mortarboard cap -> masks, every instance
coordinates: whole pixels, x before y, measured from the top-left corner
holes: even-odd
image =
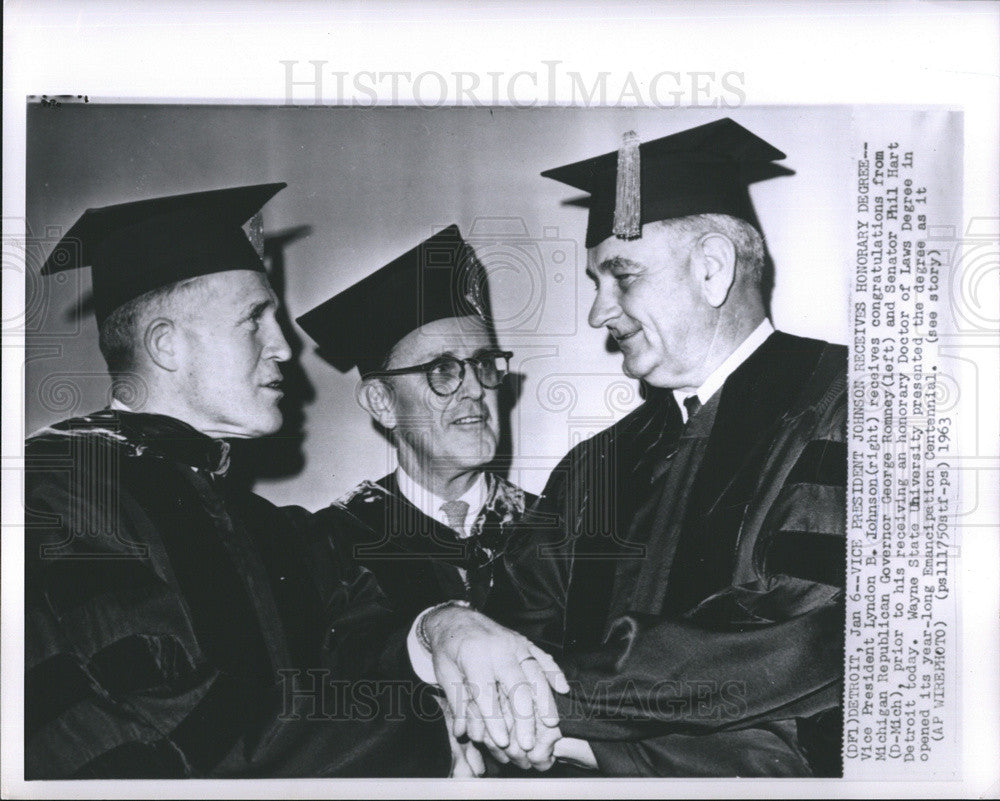
[[[241,226],[287,184],[270,183],[156,198],[86,210],[55,247],[40,271],[44,275],[75,268],[91,267],[95,311],[99,325],[117,308],[147,292],[187,279],[213,273],[239,269],[264,271],[263,263]]]
[[[464,242],[456,225],[450,225],[372,274],[299,317],[295,320],[319,346],[320,353],[338,369],[345,372],[356,366],[362,376],[379,368],[397,342],[419,327],[444,318],[475,316],[490,324],[490,310],[487,277],[471,246]]]
[[[726,214],[743,219],[759,227],[747,190],[749,183],[792,172],[771,162],[785,158],[785,154],[730,119],[726,118],[640,144],[632,131],[627,133],[621,150],[542,172],[542,176],[551,178],[590,193],[586,247],[593,247],[613,234],[624,240],[640,238],[642,224],[667,219],[705,213]]]

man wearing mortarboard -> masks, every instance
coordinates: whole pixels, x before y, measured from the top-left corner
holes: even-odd
[[[327,707],[322,701],[324,683],[393,677],[395,653],[393,632],[405,632],[372,577],[331,548],[329,539],[312,536],[305,509],[279,509],[228,478],[229,439],[268,436],[281,425],[281,363],[291,356],[275,315],[277,303],[258,254],[241,228],[285,184],[268,184],[158,198],[87,210],[53,251],[42,273],[90,266],[101,349],[114,383],[110,408],[46,427],[26,442],[25,653],[25,774],[28,779],[372,775],[445,775],[450,761],[442,724]],[[302,681],[310,706],[295,706]]]
[[[487,274],[471,246],[463,240],[456,225],[446,227],[385,266],[298,318],[297,323],[317,342],[320,354],[343,372],[357,368],[361,378],[357,399],[392,444],[398,466],[378,481],[365,481],[316,517],[322,529],[324,514],[334,513],[334,534],[362,565],[373,572],[399,613],[411,619],[428,610],[462,605],[481,610],[494,593],[499,560],[533,497],[492,469],[501,425],[498,396],[513,353],[500,349],[491,316]],[[353,527],[342,526],[344,510],[358,523]]]
[[[455,225],[447,227],[382,268],[298,318],[297,323],[319,344],[321,354],[342,371],[356,367],[361,377],[357,400],[391,441],[398,466],[378,481],[364,481],[333,505],[347,510],[361,522],[350,544],[356,559],[375,574],[397,609],[413,616],[430,606],[450,600],[462,600],[482,609],[494,584],[493,570],[512,530],[534,498],[488,467],[495,457],[500,433],[499,391],[513,354],[499,348],[490,316],[487,274]]]
[[[572,450],[553,473],[537,507],[557,525],[526,538],[505,554],[505,566],[522,597],[517,616],[497,615],[555,655],[574,689],[571,698],[558,700],[563,738],[554,752],[610,775],[739,776],[832,776],[841,774],[846,477],[846,348],[775,331],[768,317],[762,281],[764,253],[761,228],[749,199],[748,183],[774,175],[783,153],[728,118],[642,144],[631,132],[617,151],[542,173],[590,194],[587,272],[596,290],[588,322],[607,329],[622,353],[624,373],[643,382],[646,401],[623,420]],[[601,509],[611,513],[611,530],[593,528]]]

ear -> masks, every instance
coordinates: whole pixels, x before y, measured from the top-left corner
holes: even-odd
[[[697,265],[698,270],[697,274],[702,294],[707,303],[714,308],[719,308],[724,304],[735,280],[736,260],[735,246],[730,239],[721,233],[709,232],[699,238],[696,252],[699,258]]]
[[[148,357],[159,367],[172,373],[179,368],[178,336],[179,332],[174,321],[167,318],[159,317],[149,322],[144,331],[143,344]]]
[[[392,388],[383,380],[376,378],[364,379],[358,393],[358,402],[382,427],[388,430],[394,429],[397,424]]]

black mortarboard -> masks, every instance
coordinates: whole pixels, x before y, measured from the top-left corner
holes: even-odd
[[[270,183],[156,198],[86,210],[55,247],[41,269],[43,275],[76,268],[91,267],[95,311],[99,325],[119,306],[147,292],[179,281],[212,273],[238,269],[264,271],[263,263],[241,226],[286,184]]]
[[[319,346],[320,353],[338,369],[345,372],[357,365],[362,376],[379,368],[397,342],[419,327],[444,318],[476,316],[489,324],[490,312],[487,277],[471,246],[464,242],[457,226],[452,224],[372,274],[299,317],[296,321]]]
[[[642,224],[672,218],[704,213],[728,214],[745,220],[759,227],[747,190],[748,184],[791,171],[770,162],[785,158],[784,154],[728,117],[671,135],[640,144],[632,131],[627,133],[621,150],[542,172],[542,176],[554,179],[590,193],[586,247],[593,247],[613,234],[624,240],[640,238]]]

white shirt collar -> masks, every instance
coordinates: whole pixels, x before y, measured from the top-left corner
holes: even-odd
[[[115,397],[112,397],[111,401],[109,405],[109,409],[117,411],[133,412],[133,410],[125,404],[120,401]]]
[[[765,318],[758,326],[706,379],[695,393],[702,404],[706,403],[722,386],[730,375],[760,347],[764,342],[775,330],[769,319]],[[688,413],[683,401],[686,397],[690,397],[690,393],[680,390],[673,390],[673,394],[680,409],[683,421],[687,423]]]
[[[396,470],[397,483],[403,497],[424,514],[444,525],[449,526],[447,518],[441,507],[446,501],[424,487],[411,477],[400,465]],[[479,514],[485,504],[488,488],[484,474],[480,473],[472,485],[458,500],[466,502],[469,506],[464,534],[468,533],[471,524]]]

